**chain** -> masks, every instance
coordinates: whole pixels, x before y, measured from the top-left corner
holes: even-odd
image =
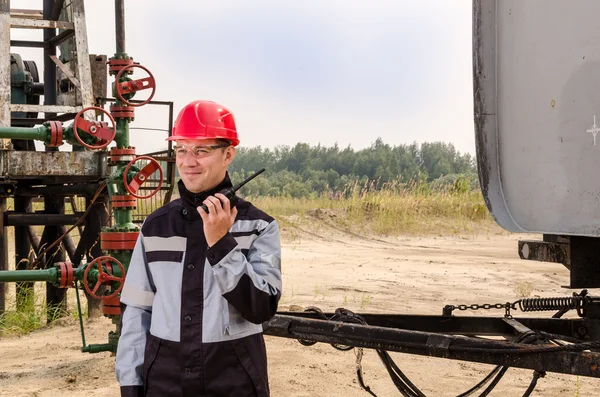
[[[518,301],[511,303],[511,302],[492,304],[474,304],[468,305],[464,304],[455,306],[456,305],[446,305],[443,311],[444,315],[451,315],[454,310],[466,311],[467,310],[477,310],[482,309],[486,310],[495,309],[505,309],[505,318],[512,318],[511,310],[516,310],[517,308]]]

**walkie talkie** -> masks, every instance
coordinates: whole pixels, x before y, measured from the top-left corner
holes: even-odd
[[[235,194],[240,188],[260,174],[266,170],[262,168],[246,179],[237,185],[230,188],[224,189],[219,192],[227,197],[230,201],[230,208],[233,208],[237,203],[237,197]],[[205,211],[209,213],[207,206],[203,204],[199,206]]]

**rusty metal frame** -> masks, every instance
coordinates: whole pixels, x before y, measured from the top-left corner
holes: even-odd
[[[530,318],[516,319],[477,317],[388,315],[360,314],[369,325],[325,320],[315,313],[303,312],[280,312],[262,326],[266,335],[302,340],[306,345],[308,341],[365,348],[491,364],[551,372],[600,378],[600,359],[599,346],[600,320],[570,319],[547,319]],[[516,338],[526,332],[544,332],[561,335],[567,339],[574,338],[581,326],[591,331],[585,337],[597,343],[587,351],[576,351],[576,347],[568,346],[532,345],[512,342]],[[508,339],[503,341],[480,338],[484,335],[493,336],[503,336]],[[331,319],[332,313],[324,315]]]
[[[70,69],[59,60],[56,56],[57,55],[49,55],[49,57],[56,65],[69,79],[73,84],[74,86],[80,90],[81,90],[81,84],[79,80],[71,73]]]

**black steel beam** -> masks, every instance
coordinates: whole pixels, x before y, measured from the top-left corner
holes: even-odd
[[[54,37],[48,41],[49,46],[53,46],[54,47],[58,46],[75,35],[75,31],[73,30],[64,30],[64,31]]]
[[[76,195],[93,196],[98,188],[98,183],[89,183],[87,184],[65,185],[37,187],[17,187],[15,194],[17,197],[22,196],[28,196],[37,197],[46,194],[51,194],[57,196],[69,196]]]
[[[42,41],[36,41],[16,40],[11,40],[10,43],[11,47],[35,48],[43,48],[47,47],[47,43],[46,43]]]
[[[579,352],[564,350],[541,350],[542,346],[521,344],[477,338],[470,338],[427,332],[413,331],[306,318],[278,314],[271,320],[263,325],[265,334],[275,336],[317,342],[367,348],[411,354],[439,357],[449,359],[483,363],[590,377],[600,377],[600,354],[593,352]]]
[[[570,236],[570,288],[600,288],[600,238],[581,236]]]
[[[66,289],[56,287],[51,283],[46,283],[47,318],[49,323],[58,317],[63,317],[67,312],[67,300]],[[65,207],[63,198],[48,195],[44,197],[44,216],[52,216],[54,221],[58,221],[61,216],[65,218],[64,211]],[[47,225],[44,230],[45,239],[43,236],[42,240],[46,241],[50,244],[54,243],[61,235],[59,228],[54,225],[72,224],[82,215],[74,216],[68,215],[75,219],[72,221],[61,221],[52,225]],[[61,244],[57,244],[45,254],[45,268],[51,268],[57,263],[65,261],[65,257],[64,252],[61,248]]]
[[[504,317],[447,316],[419,315],[361,314],[368,324],[374,326],[399,329],[411,331],[434,332],[455,335],[462,335],[501,336],[510,337],[514,335],[514,329],[512,325],[507,323]],[[600,329],[600,321],[584,319],[538,318],[516,318],[524,327],[535,330],[577,338],[590,337],[600,340],[600,336],[596,330]],[[288,315],[293,315],[294,317],[319,319],[319,315],[309,312],[283,312],[277,314]],[[331,318],[335,313],[325,313],[326,318]]]
[[[16,226],[14,232],[15,256],[15,270],[27,270],[33,262],[34,257],[29,237],[28,226]],[[33,294],[34,282],[16,283],[17,311],[24,311],[32,302],[34,298]],[[22,198],[14,201],[15,212],[20,213],[31,213],[32,209],[32,204],[31,199]]]
[[[46,46],[44,50],[44,105],[57,105],[56,76],[56,66],[49,56],[56,55],[56,46]],[[63,4],[63,0],[43,0],[43,16],[45,20],[57,20],[60,14],[60,10]],[[43,38],[44,42],[49,43],[56,35],[56,29],[43,29]],[[51,118],[55,116],[55,114],[49,113],[45,113],[45,118]]]
[[[40,252],[40,238],[34,231],[32,226],[28,226],[27,229],[28,233],[29,241],[35,253],[36,257]]]
[[[48,19],[51,20],[58,20],[64,4],[64,0],[51,0],[49,1],[50,5],[53,1],[54,4],[52,4],[51,12]]]
[[[564,265],[568,268],[570,267],[569,247],[569,243],[563,243],[543,241],[525,240],[518,240],[518,252],[521,259],[526,260],[560,263]]]
[[[95,258],[102,255],[99,239],[102,227],[106,225],[108,218],[108,214],[106,210],[108,203],[108,197],[101,195],[90,209],[85,219],[85,226],[74,254],[71,258],[73,264],[78,265],[85,256],[89,262]],[[91,317],[98,317],[102,316],[100,300],[94,299],[84,290],[85,295],[88,299],[88,315]],[[91,199],[86,199],[86,207],[90,207]],[[102,291],[97,292],[102,294]]]
[[[62,243],[71,261],[73,261],[74,255],[76,248],[75,244],[73,240],[69,234],[68,234],[62,239]],[[59,228],[59,232],[61,236],[65,234],[68,228],[64,225],[60,225]],[[79,264],[73,264],[76,266]]]
[[[522,335],[527,334],[532,332],[532,330],[525,326],[519,321],[513,318],[503,318],[503,322],[504,322],[510,326],[513,330],[516,336],[518,337]]]
[[[79,218],[84,214],[82,213],[71,214],[41,213],[18,213],[10,211],[5,213],[5,225],[10,226],[48,225],[50,226],[67,225],[72,225],[76,223]]]

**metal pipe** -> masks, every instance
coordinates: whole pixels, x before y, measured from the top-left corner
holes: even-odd
[[[121,227],[129,227],[138,229],[133,224],[133,218],[132,211],[128,209],[115,208],[114,213],[115,223]]]
[[[97,353],[109,351],[110,352],[116,352],[116,346],[113,344],[92,344],[82,348],[82,352],[93,353]]]
[[[15,282],[46,282],[53,283],[58,280],[58,272],[57,268],[53,267],[46,270],[24,270],[8,271],[0,272],[0,283]]]
[[[86,346],[85,334],[84,329],[82,315],[81,305],[80,301],[78,284],[79,280],[75,280],[74,284],[75,286],[76,298],[79,317],[80,330],[82,339],[82,348],[85,348]]]
[[[175,178],[175,166],[172,161],[167,161],[167,173],[166,173],[169,183],[169,188],[165,195],[163,205],[165,205],[171,201],[173,191],[175,184],[174,182]],[[170,137],[172,134],[173,123],[174,113],[174,105],[172,101],[169,105],[169,119],[168,136]],[[167,153],[169,158],[174,157],[172,141],[170,139],[168,142],[168,149]]]
[[[83,214],[84,213],[70,214],[27,213],[23,213],[5,212],[5,225],[10,226],[46,225],[50,225],[54,226],[61,225],[72,225],[76,223]]]
[[[125,148],[129,147],[129,121],[126,119],[119,118],[116,119],[117,131],[115,138],[116,143],[119,148]]]
[[[49,139],[49,129],[43,126],[34,128],[14,127],[0,127],[0,138],[7,139],[13,139],[34,140],[45,141]]]
[[[493,340],[480,339],[426,332],[384,328],[375,326],[305,318],[278,314],[263,325],[265,335],[317,342],[382,350],[411,354],[440,357],[448,359],[483,363],[592,377],[600,377],[600,353],[571,351],[567,349],[560,351],[542,351],[544,347],[537,345],[526,345]]]
[[[115,0],[115,17],[116,39],[116,48],[117,56],[119,56],[126,53],[125,38],[125,29],[124,4],[124,0]]]

